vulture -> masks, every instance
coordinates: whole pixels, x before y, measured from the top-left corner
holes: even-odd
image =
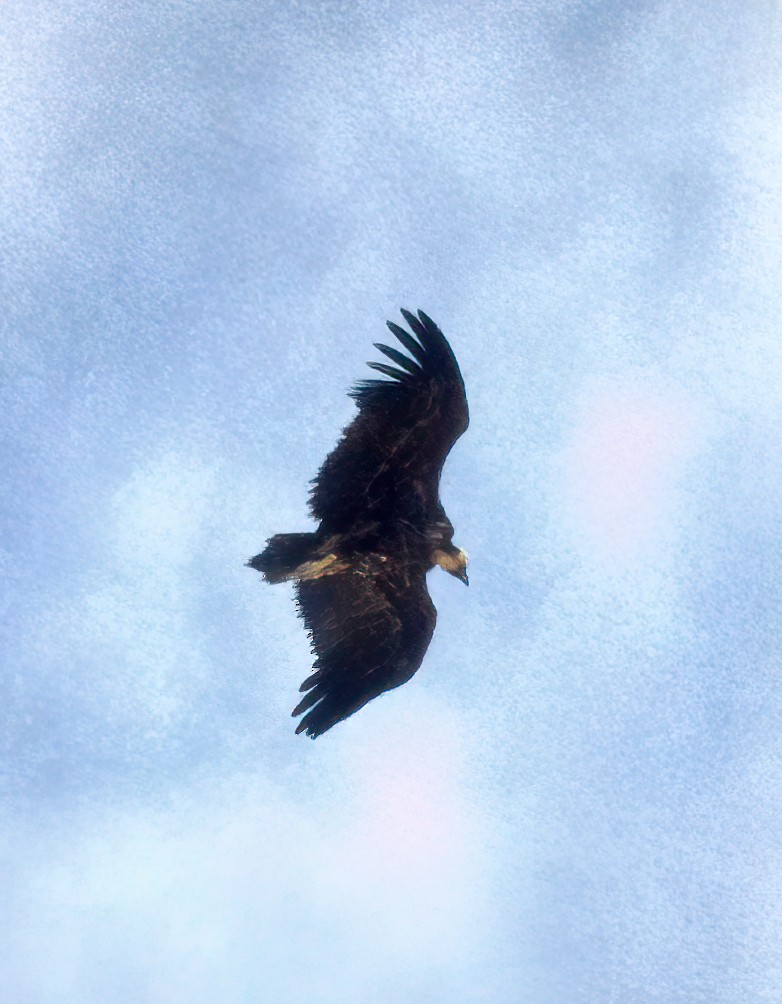
[[[410,331],[389,320],[386,324],[404,350],[375,342],[375,347],[391,361],[367,364],[387,379],[360,380],[350,392],[359,410],[311,484],[309,510],[319,525],[316,531],[272,535],[262,552],[246,562],[270,583],[293,581],[299,613],[310,636],[315,665],[299,689],[304,695],[291,714],[304,715],[295,731],[316,738],[381,694],[407,682],[420,667],[434,632],[437,613],[427,590],[426,573],[436,565],[468,585],[466,552],[452,543],[454,530],[438,497],[442,465],[455,442],[468,427],[469,417],[464,385],[457,360],[443,333],[424,312],[401,310]]]

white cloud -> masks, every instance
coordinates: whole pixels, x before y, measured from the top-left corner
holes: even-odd
[[[486,960],[488,904],[480,898],[489,865],[476,821],[469,818],[453,784],[461,765],[443,762],[438,769],[422,738],[418,748],[428,762],[399,766],[375,756],[353,789],[326,799],[317,788],[293,801],[281,783],[257,773],[241,777],[219,777],[179,795],[169,807],[93,808],[38,844],[34,877],[27,871],[5,906],[25,915],[5,953],[5,988],[24,1000],[103,1001],[109,993],[113,1000],[236,1001],[262,993],[282,1002],[314,994],[324,1002],[357,999],[393,1000],[400,980],[413,995],[433,980],[444,990],[458,995],[467,960]],[[27,853],[18,845],[14,855],[27,866]],[[308,767],[309,783],[318,780]]]

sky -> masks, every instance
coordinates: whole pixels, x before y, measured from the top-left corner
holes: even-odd
[[[2,636],[0,827],[0,977],[6,1000],[27,1004],[203,1004],[314,999],[327,1004],[779,1002],[782,982],[782,508],[782,339],[778,336],[782,249],[782,10],[772,1],[340,3],[8,1],[0,27],[1,378],[0,601]],[[311,656],[288,586],[270,588],[242,564],[274,532],[307,529],[306,486],[354,412],[346,393],[401,306],[425,309],[448,335],[464,374],[472,421],[444,468],[441,498],[471,561],[469,590],[437,569],[428,576],[439,625],[420,673],[314,743],[295,735],[290,713]]]

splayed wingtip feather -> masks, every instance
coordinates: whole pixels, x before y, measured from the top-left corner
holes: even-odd
[[[388,376],[398,380],[404,380],[408,378],[409,375],[400,370],[383,363],[373,361],[366,363],[369,367]]]
[[[394,348],[381,343],[374,343],[376,348],[382,352],[399,366],[405,369],[411,374],[420,374],[420,368],[416,362]]]
[[[305,695],[292,712],[292,717],[296,717],[309,709],[321,699],[323,695],[313,688]]]
[[[387,325],[394,335],[404,346],[418,361],[422,366],[426,361],[426,351],[411,335],[395,322],[387,321]]]
[[[439,328],[436,324],[424,311],[419,308],[417,312],[421,321],[427,328],[431,329],[433,333],[442,334]]]

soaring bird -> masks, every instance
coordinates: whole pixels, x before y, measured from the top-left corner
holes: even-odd
[[[264,550],[246,563],[271,583],[294,581],[299,612],[310,635],[314,661],[311,674],[299,687],[304,696],[292,713],[294,717],[306,713],[295,730],[314,739],[382,693],[406,683],[420,667],[433,634],[437,613],[427,590],[426,573],[436,565],[467,584],[467,553],[451,543],[454,531],[439,499],[439,482],[444,460],[469,423],[465,390],[458,363],[444,334],[424,312],[401,311],[410,331],[390,321],[387,326],[408,354],[378,342],[374,346],[395,365],[372,361],[368,365],[389,379],[362,379],[350,392],[359,410],[311,484],[310,511],[319,524],[315,532],[278,534],[269,539]]]

